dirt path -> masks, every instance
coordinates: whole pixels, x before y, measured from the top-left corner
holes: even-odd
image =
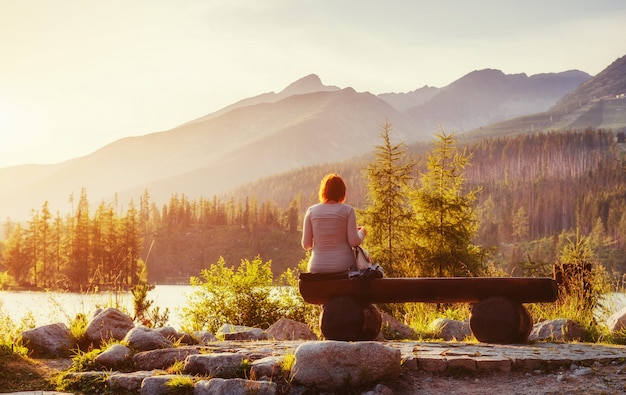
[[[451,375],[447,374],[434,374],[420,371],[409,377],[403,377],[402,385],[394,389],[394,394],[452,395],[456,394],[463,395],[503,395],[516,394],[535,395],[558,394],[579,394],[583,395],[600,394],[626,394],[626,363],[605,365],[597,363],[590,367],[575,366],[553,372],[538,371],[528,372],[493,372],[472,375],[466,374]]]

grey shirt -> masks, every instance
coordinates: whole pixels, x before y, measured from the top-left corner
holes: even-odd
[[[346,271],[355,263],[352,247],[361,244],[362,240],[357,230],[355,211],[351,206],[339,203],[319,203],[308,208],[304,218],[302,241],[302,247],[307,250],[313,250],[308,265],[307,270],[312,273],[334,273]]]

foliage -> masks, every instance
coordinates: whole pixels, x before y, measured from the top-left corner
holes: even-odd
[[[471,243],[479,227],[474,207],[480,188],[464,191],[466,180],[464,170],[472,157],[466,150],[458,151],[454,134],[446,134],[442,129],[436,136],[434,148],[427,161],[427,171],[421,174],[420,185],[411,198],[415,219],[411,240],[415,241],[415,254],[419,264],[418,275],[423,276],[477,276],[484,270],[485,250]]]
[[[35,319],[32,312],[27,313],[25,317],[18,323],[14,322],[12,319],[4,309],[1,300],[0,303],[0,329],[0,349],[6,351],[20,355],[25,356],[28,354],[28,349],[22,345],[21,338],[21,333],[29,329],[33,329],[35,326]]]
[[[110,390],[107,387],[107,374],[103,373],[97,373],[89,375],[71,375],[66,372],[63,372],[56,377],[56,390],[71,391],[74,393],[87,394],[109,394]]]
[[[282,359],[281,362],[281,369],[283,372],[290,373],[292,369],[295,362],[295,354],[293,353],[287,353],[285,354],[284,354]]]
[[[95,361],[96,357],[105,350],[101,348],[95,348],[87,351],[82,351],[79,349],[76,350],[72,359],[72,364],[68,370],[68,371],[73,372],[81,372],[93,370],[97,370],[98,367]]]
[[[303,321],[306,309],[301,306],[301,300],[291,287],[282,287],[277,290],[273,285],[273,277],[271,269],[271,261],[263,262],[260,256],[251,261],[243,259],[237,269],[227,267],[223,258],[206,269],[202,270],[199,277],[192,277],[190,281],[195,290],[188,296],[188,303],[182,310],[183,325],[193,331],[204,329],[214,333],[225,323],[266,328],[282,317]],[[293,280],[293,275],[287,273],[286,278]]]
[[[174,377],[166,382],[166,386],[168,389],[168,394],[177,395],[192,394],[195,382],[192,377],[185,376],[181,376]]]
[[[410,233],[411,222],[413,215],[410,203],[407,198],[412,178],[411,173],[415,164],[410,162],[404,164],[406,147],[403,143],[392,144],[390,134],[392,127],[387,121],[381,128],[382,144],[375,147],[375,160],[367,166],[367,177],[368,181],[367,190],[368,205],[359,213],[362,217],[367,233],[365,244],[374,261],[380,263],[385,269],[388,275],[394,277],[403,277],[411,275],[413,269],[411,264],[412,256],[407,237]]]
[[[602,303],[602,296],[611,293],[615,284],[611,284],[610,277],[603,266],[597,263],[593,250],[590,246],[590,238],[583,236],[577,232],[573,238],[566,235],[562,236],[564,240],[560,249],[560,256],[555,268],[558,274],[559,286],[559,297],[555,303],[543,304],[533,304],[528,306],[528,310],[536,320],[566,318],[573,320],[584,327],[588,337],[585,341],[597,341],[608,336],[605,329],[598,326],[596,318],[604,307]]]
[[[88,320],[86,315],[82,313],[76,315],[74,319],[70,321],[69,327],[71,336],[76,342],[79,348],[84,348],[88,347],[88,342],[89,342],[86,338],[86,329],[88,324]]]
[[[141,283],[130,288],[133,298],[134,315],[133,320],[140,323],[142,325],[150,328],[163,327],[167,322],[169,318],[169,308],[166,308],[162,313],[159,306],[152,307],[154,302],[155,301],[147,299],[149,290],[152,288],[149,284]]]
[[[8,272],[4,271],[5,272],[0,272],[0,290],[5,290],[10,288],[13,284],[13,280],[11,277]]]

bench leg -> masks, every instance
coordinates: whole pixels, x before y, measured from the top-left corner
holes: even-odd
[[[373,305],[360,302],[357,298],[350,296],[338,296],[331,299],[326,303],[320,316],[320,329],[325,338],[329,340],[355,341],[364,340],[372,340],[376,338],[380,331],[382,320],[380,311]]]
[[[470,321],[470,327],[475,337],[481,342],[503,344],[523,343],[527,341],[533,325],[533,320],[525,307],[520,303],[514,300],[504,297],[493,297],[482,300],[473,306]]]

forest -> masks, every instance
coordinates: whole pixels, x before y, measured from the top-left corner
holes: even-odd
[[[29,221],[20,224],[9,219],[4,222],[0,250],[0,287],[22,287],[36,289],[63,289],[76,291],[127,288],[140,282],[162,283],[188,283],[190,278],[223,257],[228,265],[237,266],[241,260],[259,256],[272,262],[272,271],[276,275],[296,266],[306,256],[300,246],[300,225],[307,206],[316,202],[318,182],[328,172],[338,172],[348,183],[348,203],[360,209],[367,207],[365,170],[373,156],[367,155],[340,163],[320,165],[270,177],[242,187],[225,196],[191,198],[174,192],[169,201],[161,204],[151,201],[149,191],[122,206],[118,201],[89,203],[88,191],[82,190],[76,204],[70,193],[71,214],[50,213],[47,202],[32,210]],[[582,131],[548,132],[497,137],[472,141],[459,136],[457,145],[470,154],[469,164],[465,169],[464,188],[478,190],[476,205],[478,229],[472,242],[489,250],[491,263],[510,275],[551,275],[559,244],[577,232],[589,237],[597,259],[615,279],[621,280],[626,272],[626,173],[623,132],[589,129]],[[431,145],[423,143],[408,146],[405,160],[417,163],[413,181],[419,184]]]

